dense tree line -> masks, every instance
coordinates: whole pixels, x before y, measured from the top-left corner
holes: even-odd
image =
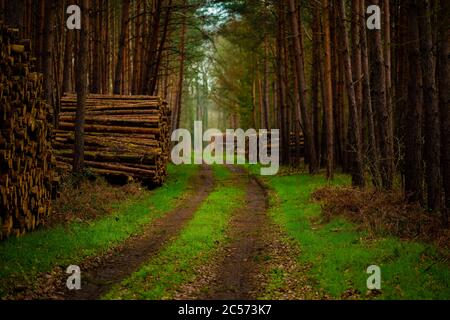
[[[267,1],[222,1],[234,17],[218,33],[234,46],[241,49],[240,57],[249,55],[255,58],[246,60],[247,87],[253,86],[255,90],[247,90],[247,98],[240,95],[240,114],[253,115],[242,119],[243,125],[265,128],[281,128],[282,160],[283,164],[294,164],[289,150],[289,133],[301,131],[305,138],[306,155],[305,159],[311,173],[316,173],[321,166],[326,167],[327,176],[331,179],[335,168],[341,168],[351,174],[353,185],[360,187],[370,184],[380,189],[390,190],[401,185],[408,201],[419,202],[432,211],[442,214],[442,221],[448,221],[449,193],[449,90],[449,32],[448,27],[449,9],[448,1],[414,0],[333,0],[311,1],[287,0]],[[367,21],[374,12],[366,12],[370,5],[377,5],[381,11],[381,29],[367,28]],[[217,95],[230,91],[238,92],[229,83],[221,82]],[[225,65],[220,72],[225,75],[236,66]]]
[[[325,167],[327,177],[332,180],[336,167],[351,174],[353,185],[360,187],[371,185],[384,190],[402,187],[407,201],[420,203],[431,211],[440,213],[443,221],[447,223],[450,204],[449,59],[450,34],[448,26],[450,6],[447,0],[325,0],[317,1],[295,0],[109,0],[76,1],[83,11],[82,30],[67,30],[66,25],[68,1],[0,0],[1,19],[11,26],[20,28],[21,36],[31,39],[38,68],[45,74],[45,93],[47,101],[53,106],[54,122],[58,121],[59,101],[62,93],[76,91],[78,95],[77,134],[75,170],[83,168],[83,102],[88,92],[163,96],[172,107],[173,128],[192,125],[192,120],[203,120],[207,127],[212,108],[210,100],[222,110],[219,114],[220,121],[231,127],[276,128],[281,129],[281,158],[284,165],[298,165],[298,158],[288,150],[293,133],[297,140],[303,135],[305,143],[305,160],[311,174]],[[375,13],[366,11],[372,4],[381,9],[381,28],[369,29],[366,21]]]
[[[192,48],[199,36],[188,28],[198,25],[197,11],[204,1],[170,0],[100,0],[60,1],[44,0],[40,1],[24,0],[14,1],[2,0],[0,4],[1,20],[11,27],[19,28],[22,37],[31,39],[34,54],[37,58],[38,70],[45,74],[45,88],[47,101],[53,108],[54,123],[58,121],[60,97],[66,92],[77,92],[78,102],[75,151],[74,164],[74,171],[80,171],[83,167],[83,152],[84,102],[88,93],[150,95],[159,95],[165,98],[172,107],[172,120],[176,129],[180,124],[184,71],[195,53]],[[81,8],[81,30],[69,30],[66,26],[66,21],[70,15],[66,11],[69,6],[76,4]]]

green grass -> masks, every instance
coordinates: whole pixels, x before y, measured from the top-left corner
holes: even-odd
[[[58,226],[48,230],[41,229],[20,238],[13,238],[0,243],[0,297],[5,290],[5,285],[13,279],[33,281],[39,272],[47,272],[56,266],[61,266],[65,267],[71,264],[79,264],[85,257],[97,255],[119,244],[133,234],[139,233],[146,224],[174,208],[178,200],[187,190],[188,182],[198,170],[199,166],[169,166],[169,175],[168,182],[162,187],[150,192],[147,197],[118,205],[112,214],[93,221],[80,223],[72,223],[66,226]]]
[[[193,280],[196,275],[195,268],[203,264],[207,264],[209,259],[216,249],[226,241],[225,231],[233,211],[243,205],[245,193],[241,186],[229,186],[220,182],[216,189],[212,192],[177,238],[160,252],[157,256],[151,259],[146,265],[126,279],[121,284],[114,287],[104,298],[109,299],[145,299],[149,300],[170,299],[175,289],[182,284]],[[231,176],[224,166],[213,166],[217,180],[224,182]]]
[[[367,290],[366,281],[369,276],[366,272],[368,265],[378,265],[381,269],[382,287],[381,294],[375,298],[382,299],[450,299],[450,270],[448,265],[439,262],[439,257],[434,247],[423,243],[402,241],[394,237],[381,237],[374,239],[369,239],[364,231],[358,231],[355,225],[342,218],[334,218],[327,224],[320,223],[321,208],[319,204],[311,202],[310,197],[312,191],[326,183],[325,179],[319,176],[297,175],[290,176],[277,176],[264,178],[277,194],[278,198],[270,212],[273,219],[285,229],[290,237],[297,241],[301,249],[301,253],[298,258],[300,262],[311,266],[310,276],[317,284],[321,288],[335,298],[340,298],[345,291],[351,289],[357,289],[361,294],[361,298],[365,298]],[[273,273],[271,287],[283,284],[278,273]],[[348,184],[350,179],[339,174],[333,184]]]

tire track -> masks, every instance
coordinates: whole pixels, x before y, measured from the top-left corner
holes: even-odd
[[[70,291],[66,287],[66,280],[68,276],[63,269],[59,267],[44,275],[43,280],[34,288],[21,295],[29,299],[66,300],[94,300],[99,299],[115,285],[137,270],[149,259],[160,251],[163,246],[180,232],[180,231],[193,216],[197,210],[213,189],[215,184],[214,174],[209,166],[202,166],[199,172],[189,185],[189,196],[185,199],[172,211],[152,221],[141,234],[131,237],[118,247],[103,255],[86,258],[79,266],[81,270],[81,290]],[[15,299],[12,295],[8,298]]]
[[[200,299],[225,300],[243,300],[256,299],[257,293],[260,289],[257,280],[257,274],[261,271],[260,264],[260,259],[265,250],[265,243],[263,235],[269,226],[267,214],[268,204],[268,199],[266,191],[254,176],[250,176],[244,169],[234,166],[229,168],[237,179],[246,184],[246,206],[235,213],[230,224],[229,234],[228,235],[231,241],[223,250],[222,258],[212,280],[209,284],[209,288],[205,293],[201,295]]]
[[[92,300],[100,298],[103,294],[107,293],[114,284],[118,283],[134,272],[152,256],[158,252],[170,239],[177,235],[184,226],[192,217],[214,187],[214,180],[212,170],[206,166],[202,166],[201,172],[193,181],[191,187],[195,193],[181,204],[176,209],[160,218],[155,219],[142,235],[127,240],[121,249],[89,269],[87,270],[82,270],[82,289],[75,291],[65,290],[63,299],[87,300]]]

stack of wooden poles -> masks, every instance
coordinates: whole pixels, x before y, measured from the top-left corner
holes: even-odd
[[[170,109],[161,98],[152,96],[133,96],[92,94],[87,97],[85,120],[85,165],[88,170],[103,176],[123,178],[127,180],[137,180],[149,185],[162,185],[167,175],[167,164],[169,160],[170,136]],[[62,99],[58,130],[55,130],[54,146],[58,167],[63,170],[70,170],[73,160],[74,132],[77,104],[76,95],[66,94]]]
[[[0,24],[0,240],[12,235],[19,236],[43,223],[45,218],[51,213],[51,200],[55,181],[52,168],[51,141],[51,119],[49,107],[44,100],[43,83],[42,74],[34,72],[34,64],[36,59],[31,56],[30,40],[20,40],[18,36],[19,30],[9,28]]]

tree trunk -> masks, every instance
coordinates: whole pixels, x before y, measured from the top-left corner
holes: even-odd
[[[171,13],[172,0],[168,0],[165,17],[162,35],[160,40],[155,59],[152,63],[150,83],[149,84],[149,89],[148,91],[150,95],[155,95],[156,93],[157,80],[158,78],[161,60],[163,51],[164,51],[165,45]]]
[[[362,81],[362,63],[360,41],[360,26],[359,21],[360,17],[358,12],[359,0],[355,0],[351,2],[352,4],[352,8],[351,31],[350,30],[352,45],[352,52],[351,56],[353,81],[355,90],[355,98],[358,111],[357,115],[357,119],[353,119],[353,112],[348,113],[350,118],[349,120],[350,124],[356,121],[360,123],[361,130],[360,130],[362,150],[364,145],[362,125],[362,96],[363,92]],[[350,146],[356,145],[356,144],[352,130],[347,130],[347,139]],[[354,162],[356,158],[351,156],[351,155],[354,150],[350,150],[350,157],[347,160],[347,164],[350,168],[354,168],[356,164]]]
[[[386,101],[388,108],[391,113],[390,121],[391,131],[393,126],[392,105],[393,90],[392,87],[392,71],[391,44],[391,19],[390,4],[390,0],[383,0],[384,24],[384,58],[385,72],[386,94]]]
[[[80,31],[80,39],[77,66],[76,79],[77,84],[76,88],[77,92],[77,105],[75,127],[75,133],[73,167],[73,173],[80,173],[84,168],[84,137],[85,115],[87,92],[88,68],[88,52],[89,30],[89,20],[88,16],[89,6],[89,0],[83,0],[81,8],[82,12],[82,28]]]
[[[421,62],[423,82],[423,108],[425,112],[425,178],[427,186],[427,200],[428,208],[432,210],[441,210],[441,204],[440,147],[440,133],[439,106],[435,79],[436,73],[436,58],[433,49],[433,42],[430,18],[431,12],[429,0],[421,0],[419,6],[419,11],[421,14],[419,20],[419,28],[421,43]]]
[[[309,160],[309,169],[310,173],[316,173],[318,170],[319,164],[318,164],[314,141],[311,119],[307,106],[308,104],[308,91],[304,67],[304,55],[301,43],[302,41],[302,35],[299,24],[300,15],[297,14],[297,6],[295,0],[288,0],[291,19],[291,26],[293,34],[294,47],[295,51],[296,70],[299,82],[301,93],[300,92],[301,108],[301,112],[303,123],[303,131],[305,139],[305,145]]]
[[[124,53],[126,37],[128,21],[129,19],[129,10],[130,0],[124,0],[122,3],[122,10],[121,29],[119,41],[118,53],[117,57],[115,73],[114,80],[114,88],[113,90],[114,94],[121,94],[121,86],[123,79],[122,74],[123,76],[123,69]]]
[[[324,29],[324,50],[325,54],[324,67],[324,99],[325,97],[324,105],[324,109],[326,125],[327,155],[327,179],[333,179],[334,173],[334,139],[333,106],[333,95],[331,73],[331,47],[330,24],[330,9],[328,0],[324,0],[323,3]]]
[[[100,78],[101,74],[100,67],[100,49],[101,36],[100,38],[101,30],[101,26],[99,25],[100,9],[99,0],[91,2],[93,6],[92,11],[92,15],[91,20],[92,24],[91,27],[93,36],[91,42],[92,40],[92,53],[91,57],[92,61],[92,74],[91,93],[101,93],[101,87]]]
[[[373,86],[372,97],[373,95],[373,104],[376,109],[377,125],[377,134],[379,138],[379,146],[381,155],[380,164],[380,168],[383,187],[388,190],[392,189],[394,164],[393,136],[392,123],[392,114],[391,107],[388,103],[387,97],[386,76],[386,70],[384,58],[384,53],[381,32],[380,30],[370,30],[370,34],[372,35],[371,48],[373,50],[372,77],[371,82]],[[371,2],[376,5],[380,5],[380,0],[376,0]]]
[[[264,113],[265,114],[260,116],[262,117],[264,116],[264,129],[269,129],[269,111],[268,113],[270,103],[269,100],[269,48],[268,43],[267,36],[265,36],[264,43],[264,97],[264,103],[263,105],[264,109]]]
[[[443,212],[443,218],[444,224],[448,225],[449,221],[450,205],[450,106],[450,39],[450,30],[447,24],[443,23],[441,31],[439,55],[439,100],[441,123],[441,162],[443,187],[445,194],[445,208]],[[445,0],[441,1],[441,9],[442,17],[439,21],[448,21],[450,14],[450,2]]]
[[[277,84],[278,92],[277,91],[278,99],[278,107],[280,135],[281,164],[287,164],[288,159],[286,157],[286,149],[287,145],[285,139],[286,135],[285,132],[287,129],[287,123],[285,117],[285,113],[287,101],[287,95],[285,83],[284,78],[285,78],[284,71],[284,46],[283,42],[285,41],[284,25],[283,27],[285,15],[283,11],[284,9],[284,1],[280,1],[277,5],[277,11],[278,17],[276,43],[276,54],[277,58],[275,64],[278,86]]]
[[[44,95],[47,102],[49,104],[53,107],[53,111],[54,123],[55,123],[58,116],[59,112],[56,107],[56,104],[53,98],[54,78],[53,62],[54,26],[55,21],[54,6],[54,2],[51,0],[45,0],[45,20],[43,40],[43,50],[41,54],[42,64],[42,71],[44,75]]]
[[[340,16],[338,20],[341,34],[344,63],[345,79],[349,98],[350,120],[350,129],[353,135],[354,144],[351,151],[354,159],[354,165],[352,168],[352,185],[360,187],[364,187],[365,183],[364,179],[363,156],[362,152],[361,133],[361,124],[360,124],[358,108],[356,101],[355,89],[353,81],[352,70],[352,66],[349,51],[349,44],[347,32],[345,25],[346,16],[345,9],[345,4],[343,0],[339,1],[339,8]]]
[[[316,70],[311,75],[312,91],[313,125],[313,133],[316,153],[318,158],[318,164],[321,161],[320,156],[321,152],[320,151],[320,114],[321,106],[319,102],[319,95],[323,92],[320,79],[322,78],[324,74],[322,65],[321,48],[322,37],[321,34],[321,23],[320,16],[321,10],[320,5],[317,4],[312,8],[313,12],[313,26],[312,30],[313,34],[313,70]]]
[[[162,8],[163,0],[156,0],[151,4],[153,5],[151,18],[152,18],[150,31],[150,37],[147,43],[146,50],[144,50],[145,60],[145,67],[143,67],[142,84],[142,88],[141,90],[143,94],[150,94],[149,89],[150,79],[152,70],[152,66],[156,58],[156,54],[158,41],[160,30],[160,24]]]
[[[423,181],[422,150],[422,91],[422,77],[421,70],[415,62],[420,61],[418,18],[418,8],[416,0],[407,0],[409,22],[408,23],[407,41],[408,45],[408,59],[411,63],[409,64],[408,89],[408,100],[406,114],[405,143],[405,193],[406,199],[410,202],[422,202],[423,198],[423,189],[422,185]]]
[[[368,140],[369,168],[371,172],[373,184],[377,187],[381,186],[381,179],[379,171],[379,155],[375,133],[374,115],[373,113],[371,91],[370,75],[368,51],[367,45],[366,24],[365,19],[360,19],[360,28],[361,36],[360,38],[361,44],[363,83],[363,114],[366,114],[368,133]],[[365,5],[365,0],[359,0],[359,15],[364,17]]]
[[[180,125],[181,112],[182,104],[183,90],[185,58],[185,45],[186,39],[187,21],[187,17],[186,0],[183,0],[183,4],[185,8],[183,11],[184,12],[182,20],[182,24],[180,37],[181,39],[180,44],[179,67],[179,74],[176,103],[176,107],[172,127],[173,130],[178,129]]]
[[[68,92],[72,92],[72,80],[71,82],[72,68],[73,49],[72,45],[73,31],[71,30],[67,30],[66,33],[66,37],[64,55],[64,64],[63,81],[63,85],[62,89],[63,93]]]

